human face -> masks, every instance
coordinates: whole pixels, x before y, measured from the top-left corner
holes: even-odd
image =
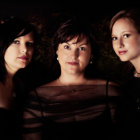
[[[119,57],[121,61],[128,61],[132,62],[136,60],[136,59],[140,59],[140,35],[137,31],[132,21],[126,18],[122,18],[118,20],[114,23],[112,30],[112,42],[113,48],[115,52]]]
[[[7,49],[4,56],[6,69],[10,72],[13,73],[22,68],[25,68],[31,60],[33,53],[33,51],[34,37],[32,32],[31,32],[23,36],[21,36],[19,37],[14,40]]]
[[[67,42],[62,43],[58,45],[58,49],[56,53],[57,53],[58,57],[58,61],[59,61],[61,69],[61,73],[66,72],[71,74],[75,74],[84,73],[84,71],[89,62],[89,61],[91,57],[91,47],[89,43],[88,44],[86,38],[83,38],[80,42],[76,43],[77,41],[77,37],[76,37],[71,40]]]

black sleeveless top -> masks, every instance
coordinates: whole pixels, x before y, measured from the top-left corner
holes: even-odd
[[[118,136],[120,137],[117,139],[131,139],[136,140],[139,136],[140,117],[140,78],[131,77],[123,86],[123,101],[121,105],[121,109],[119,115],[120,113],[119,120],[119,131]]]

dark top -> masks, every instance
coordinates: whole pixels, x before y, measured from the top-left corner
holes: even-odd
[[[7,109],[1,108],[0,109],[0,139],[3,140],[8,140],[12,138],[15,138],[15,131],[12,129],[16,127],[13,127],[13,122],[12,124],[14,116],[12,111]]]
[[[22,139],[21,132],[22,119],[23,115],[23,109],[25,98],[26,97],[25,93],[27,93],[27,91],[24,85],[23,81],[21,81],[18,77],[15,82],[14,80],[14,89],[12,103],[9,109],[4,108],[0,108],[0,140],[20,140]]]
[[[10,109],[2,108],[0,108],[0,139],[3,140],[11,140],[9,139],[19,140],[18,125],[17,116],[17,112],[15,108],[15,102],[14,100],[13,105]]]
[[[131,139],[136,140],[139,136],[140,117],[140,78],[137,78],[131,77],[128,81],[124,86],[124,92],[123,101],[121,105],[120,115],[119,120],[119,127],[120,133],[119,137],[122,139]]]
[[[25,107],[24,126],[24,132],[25,136],[29,137],[30,135],[34,135],[34,140],[40,140],[44,139],[51,140],[74,140],[83,139],[87,140],[92,139],[112,139],[114,128],[115,116],[115,112],[116,106],[119,100],[120,89],[116,86],[112,86],[107,84],[108,85],[90,85],[68,86],[52,86],[40,87],[30,93],[27,103]]]

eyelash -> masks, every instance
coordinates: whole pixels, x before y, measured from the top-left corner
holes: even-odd
[[[79,47],[80,52],[81,51],[85,51],[87,49],[84,47]],[[66,46],[65,44],[64,49],[70,49],[70,48],[67,44]]]
[[[19,44],[19,41],[17,40],[15,40],[11,43],[15,44]]]
[[[124,34],[123,36],[126,38],[127,38],[131,35],[129,34]]]
[[[31,42],[27,42],[26,45],[27,47],[31,47],[35,44]]]
[[[64,49],[69,49],[70,48],[67,44],[66,46],[65,44]]]
[[[26,45],[27,47],[31,47],[35,44],[32,42],[26,42]],[[16,40],[15,40],[11,43],[14,44],[20,44],[20,41]]]
[[[130,37],[130,34],[124,34],[123,37],[126,38]],[[112,41],[118,40],[117,39],[117,37],[112,37]]]
[[[85,51],[87,49],[85,47],[81,47],[79,48],[81,51]]]
[[[112,37],[112,41],[115,41],[117,38],[118,37]]]

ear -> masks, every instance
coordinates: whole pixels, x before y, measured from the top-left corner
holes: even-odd
[[[90,59],[94,58],[93,57],[92,53]]]
[[[57,56],[58,54],[58,49],[56,52]]]

